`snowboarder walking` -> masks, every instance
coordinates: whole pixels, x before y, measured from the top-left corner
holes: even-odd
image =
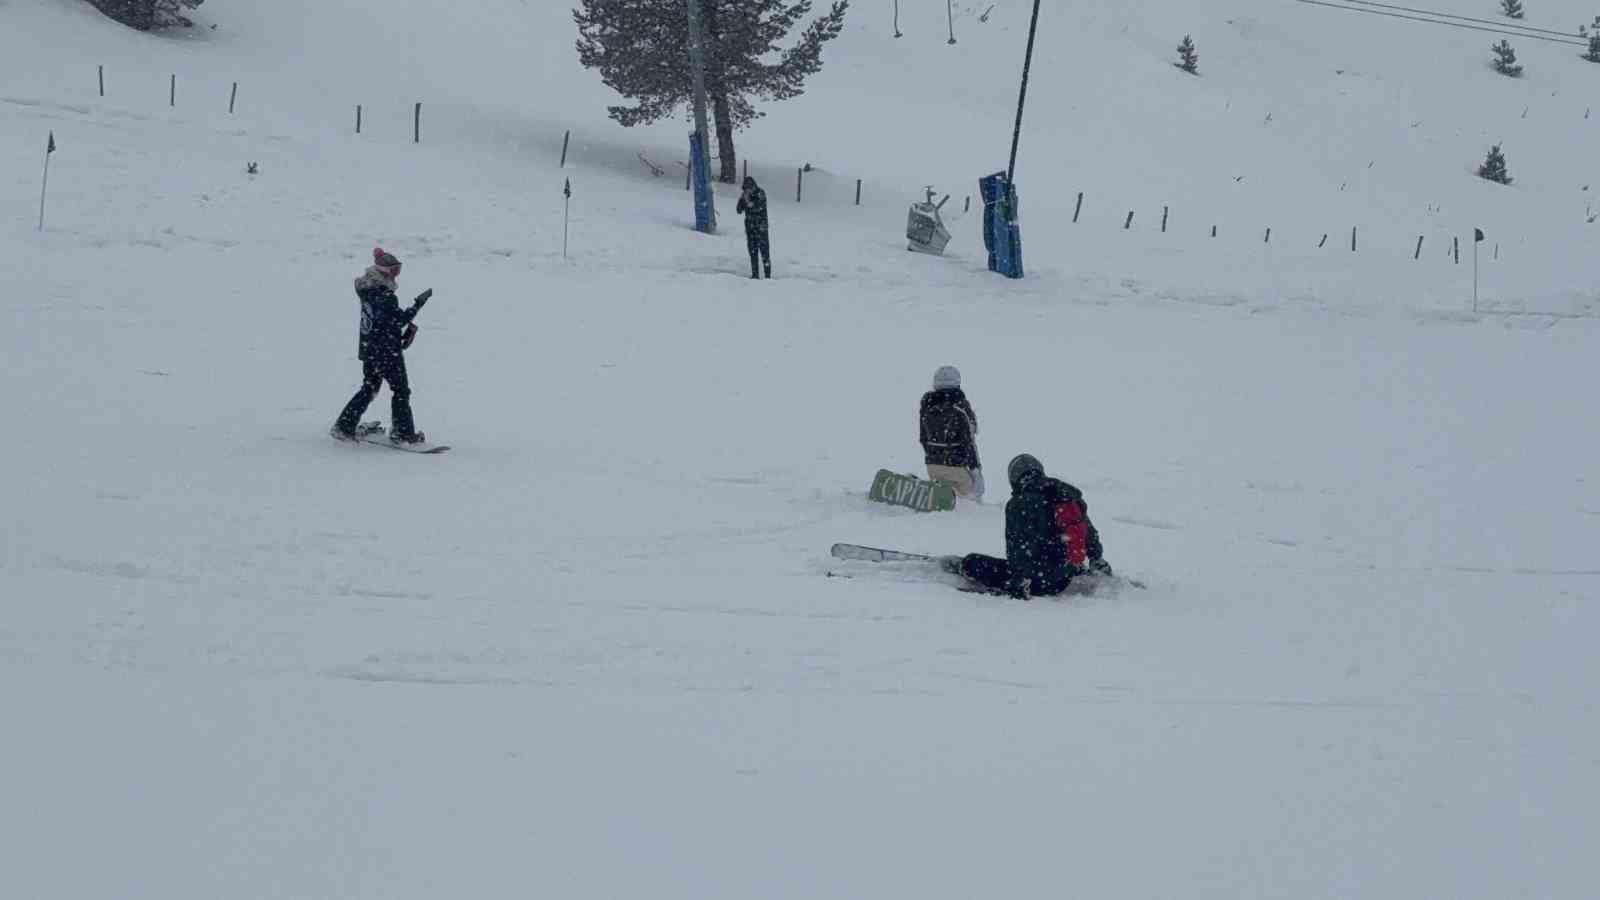
[[[1020,454],[1009,463],[1008,476],[1013,492],[1005,511],[1006,559],[976,554],[951,558],[946,567],[988,590],[1022,599],[1061,594],[1075,577],[1093,572],[1109,576],[1113,572],[1104,558],[1098,533],[1090,520],[1080,491],[1068,483],[1046,476],[1041,463],[1033,455]]]
[[[390,386],[392,419],[390,439],[396,443],[419,444],[425,441],[424,433],[416,431],[410,404],[411,393],[403,354],[416,334],[416,326],[411,322],[433,294],[431,288],[420,294],[409,309],[401,309],[395,292],[402,262],[381,248],[373,250],[374,264],[354,283],[361,310],[359,345],[359,357],[363,364],[363,384],[342,411],[330,431],[335,438],[349,441],[357,438],[357,424],[385,381]]]
[[[760,279],[764,267],[765,277],[770,279],[772,275],[768,210],[766,194],[757,184],[753,177],[745,176],[742,191],[735,210],[745,217],[745,228],[752,272],[751,279]]]
[[[984,480],[975,441],[978,430],[977,417],[961,386],[961,374],[955,366],[942,366],[933,375],[933,389],[922,396],[920,407],[920,437],[930,480],[948,483],[953,486],[958,496],[981,500],[984,493]]]

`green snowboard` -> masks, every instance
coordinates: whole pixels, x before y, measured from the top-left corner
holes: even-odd
[[[887,470],[878,470],[869,490],[869,499],[880,502],[908,507],[920,511],[954,511],[956,504],[956,492],[950,484],[920,479],[912,475],[894,473]]]

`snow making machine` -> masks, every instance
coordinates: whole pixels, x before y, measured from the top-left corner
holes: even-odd
[[[935,255],[942,255],[952,236],[943,222],[940,211],[949,198],[946,194],[936,205],[933,201],[934,192],[930,185],[925,201],[911,204],[908,215],[907,228],[908,250]]]

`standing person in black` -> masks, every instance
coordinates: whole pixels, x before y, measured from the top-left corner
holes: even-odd
[[[749,175],[743,180],[743,188],[735,211],[745,216],[745,227],[748,251],[750,256],[753,279],[760,279],[764,267],[765,277],[770,279],[772,275],[768,210],[766,194]]]
[[[984,479],[975,441],[978,430],[977,417],[961,386],[961,374],[955,366],[941,366],[934,372],[932,390],[923,395],[919,407],[919,439],[923,448],[929,479],[950,484],[959,496],[981,500],[984,493]]]
[[[388,382],[392,395],[390,440],[399,443],[417,444],[425,441],[423,433],[416,431],[409,399],[411,395],[403,353],[416,333],[413,319],[433,294],[431,288],[420,294],[409,309],[401,309],[395,291],[402,264],[397,258],[378,247],[374,252],[374,264],[354,283],[361,310],[359,345],[359,356],[363,364],[363,384],[342,411],[330,431],[336,439],[356,440],[358,422],[384,383]]]
[[[1020,599],[1061,594],[1075,577],[1092,574],[1111,576],[1111,567],[1104,559],[1099,534],[1090,520],[1082,493],[1070,484],[1047,476],[1039,460],[1027,453],[1016,456],[1008,466],[1008,477],[1013,493],[1005,508],[1005,559],[977,554],[946,558],[945,567],[988,591],[1007,594]]]

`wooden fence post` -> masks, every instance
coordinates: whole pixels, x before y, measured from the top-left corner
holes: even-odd
[[[862,179],[857,179],[855,198],[855,205],[860,207],[862,188]]]
[[[1271,227],[1267,227],[1265,232],[1264,239],[1264,243],[1269,244],[1272,231]]]
[[[564,137],[559,168],[564,168],[567,158],[570,139],[570,130],[566,130]]]
[[[358,103],[356,106],[356,134],[361,134],[362,128],[362,106]]]
[[[414,109],[414,143],[420,144],[420,118],[421,102],[416,102]]]
[[[231,116],[234,112],[238,89],[238,84],[235,80],[232,85],[230,96],[229,109],[229,113]]]
[[[1325,233],[1322,238],[1318,245],[1318,248],[1321,248],[1325,246],[1328,239],[1328,234]]]
[[[797,169],[797,179],[796,202],[798,203],[802,201],[803,178],[804,170],[803,167]]]
[[[175,88],[176,78],[175,74],[170,75],[169,98],[169,106],[175,108]]]
[[[970,212],[971,196],[967,195],[965,199],[964,213]]]
[[[1125,221],[1125,230],[1129,230],[1134,216],[1134,211],[1130,210]]]
[[[1214,224],[1211,230],[1211,237],[1216,239],[1218,232],[1218,226]]]
[[[99,95],[102,99],[105,95],[104,72],[104,67],[103,64],[98,66]]]
[[[1453,237],[1453,255],[1455,264],[1459,266],[1460,260],[1459,241],[1459,237]]]
[[[1423,245],[1424,236],[1420,235],[1419,236],[1414,254],[1414,261],[1420,259],[1420,252]]]
[[[1169,210],[1169,206],[1163,206],[1163,215],[1161,227],[1161,232],[1166,233],[1167,229]]]
[[[749,162],[747,157],[743,162],[743,176],[747,178],[749,177]]]
[[[1495,245],[1493,253],[1493,259],[1498,261],[1499,247],[1498,241]]]
[[[1078,222],[1084,198],[1084,192],[1079,192],[1077,196],[1077,201],[1073,218],[1074,223]]]
[[[1351,248],[1352,252],[1357,252],[1357,226],[1352,226],[1351,243]]]

